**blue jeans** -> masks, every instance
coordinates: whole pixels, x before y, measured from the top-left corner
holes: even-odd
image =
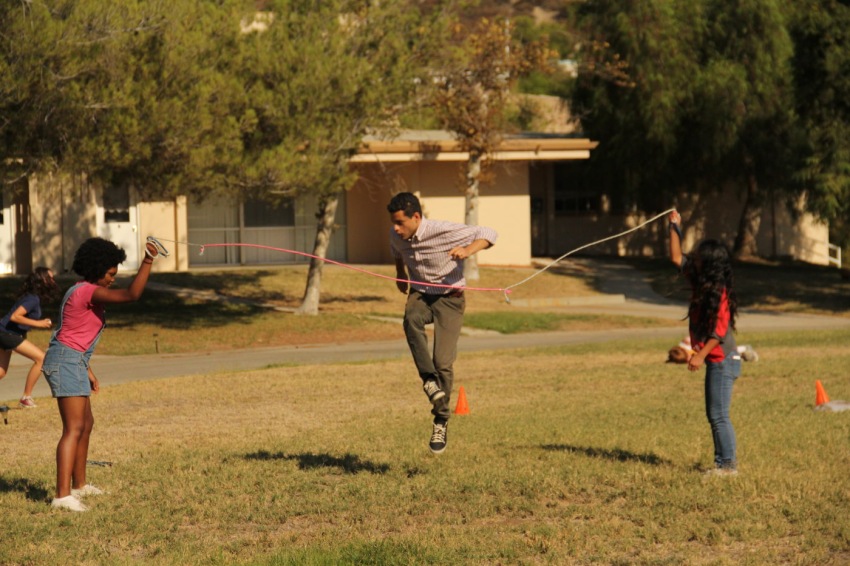
[[[730,419],[730,412],[733,384],[740,374],[741,370],[741,362],[740,357],[736,352],[728,355],[722,362],[706,362],[705,389],[706,414],[711,427],[714,445],[714,462],[717,467],[730,468],[735,468],[737,464],[736,453],[736,440],[735,431]]]

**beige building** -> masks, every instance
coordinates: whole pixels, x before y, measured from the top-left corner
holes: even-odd
[[[199,203],[182,196],[168,201],[139,200],[130,187],[98,187],[79,176],[42,176],[14,190],[5,188],[0,197],[0,273],[28,273],[34,266],[45,265],[61,272],[70,269],[76,247],[88,237],[99,236],[114,241],[128,252],[123,269],[134,271],[143,253],[145,236],[157,236],[173,251],[170,257],[154,264],[159,271],[183,271],[198,267],[303,263],[305,257],[273,250],[244,247],[215,247],[200,253],[201,245],[216,243],[249,244],[311,252],[316,229],[314,197],[306,195],[270,208],[265,202],[207,199]],[[574,182],[575,164],[589,157],[597,142],[569,135],[537,134],[505,138],[481,188],[479,223],[495,228],[500,234],[499,244],[480,256],[481,264],[529,266],[533,256],[558,256],[585,243],[626,230],[647,218],[641,213],[616,211],[605,195]],[[394,193],[406,190],[420,195],[427,217],[464,222],[462,176],[468,156],[447,132],[405,132],[394,140],[367,139],[352,162],[362,177],[342,199],[337,214],[337,227],[328,251],[328,258],[358,264],[391,263],[388,240],[390,226],[385,205]],[[765,255],[788,256],[814,263],[827,264],[828,229],[805,214],[795,221],[780,205],[765,211],[759,234],[759,247]],[[731,242],[742,203],[731,193],[724,198],[679,206],[688,222],[686,246],[707,235]],[[664,253],[665,223],[659,222],[629,236],[586,251],[606,255],[648,255]]]

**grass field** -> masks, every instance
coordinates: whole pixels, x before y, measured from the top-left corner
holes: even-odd
[[[634,319],[635,340],[604,344],[463,354],[456,364],[456,385],[465,387],[472,413],[449,422],[449,449],[439,457],[429,453],[430,413],[409,358],[339,365],[270,367],[260,371],[199,375],[109,387],[93,398],[96,422],[89,459],[112,462],[111,467],[89,466],[89,480],[109,493],[89,500],[89,514],[54,512],[47,507],[54,490],[54,450],[62,428],[52,402],[41,398],[39,410],[9,412],[9,425],[0,425],[0,448],[6,456],[0,476],[0,505],[4,511],[0,564],[672,564],[850,564],[850,450],[850,414],[813,412],[815,379],[820,379],[833,399],[850,399],[850,331],[739,334],[738,342],[757,344],[761,361],[747,364],[735,390],[732,412],[738,435],[740,474],[737,478],[706,478],[699,472],[711,463],[712,442],[704,414],[702,377],[663,363],[669,342],[640,338],[640,328],[662,322]],[[109,311],[114,352],[150,348],[154,332],[167,349],[172,341],[197,350],[275,339],[314,341],[399,335],[399,327],[371,319],[371,315],[398,315],[404,298],[393,289],[361,287],[326,277],[328,306],[320,317],[297,317],[249,306],[187,300],[149,292],[143,302]],[[748,304],[847,315],[845,287],[826,272],[767,267],[762,296],[751,280]],[[286,269],[161,276],[162,281],[287,304],[302,283]],[[598,329],[624,324],[624,320],[553,316],[544,309],[505,309],[495,296],[475,300],[467,319],[503,332],[538,331],[577,325]],[[554,296],[595,293],[592,277],[554,275],[534,292]],[[518,273],[486,274],[496,287],[516,281]],[[786,307],[769,297],[793,296]],[[16,281],[4,278],[0,283],[7,293]],[[658,264],[657,281],[668,281]]]
[[[821,379],[832,398],[850,397],[850,331],[796,335],[776,333],[741,336],[760,345],[761,362],[747,364],[734,392],[733,417],[738,433],[741,476],[734,478],[704,478],[699,470],[711,462],[711,439],[704,415],[701,378],[663,362],[667,342],[647,341],[464,355],[457,364],[457,384],[465,386],[472,413],[450,421],[448,451],[437,458],[429,453],[430,414],[408,360],[326,366],[277,367],[251,372],[193,376],[107,388],[92,400],[97,421],[89,458],[114,462],[111,467],[89,466],[89,480],[110,493],[88,501],[93,509],[84,515],[48,511],[53,488],[53,452],[60,430],[55,410],[14,411],[0,434],[6,459],[0,478],[0,504],[4,510],[1,564],[571,564],[842,564],[850,561],[849,413],[825,414],[812,411],[815,378]]]

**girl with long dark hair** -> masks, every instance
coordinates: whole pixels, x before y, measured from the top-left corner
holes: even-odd
[[[55,300],[59,293],[59,288],[54,279],[52,271],[46,267],[37,267],[24,281],[18,293],[16,301],[9,311],[0,321],[0,379],[6,376],[13,351],[32,360],[33,364],[28,372],[22,397],[19,403],[22,409],[35,408],[36,404],[32,398],[32,392],[41,372],[45,352],[26,338],[30,329],[50,329],[53,322],[48,318],[42,318],[42,304]]]
[[[681,216],[675,211],[670,214],[670,259],[679,267],[690,283],[692,291],[688,313],[690,338],[694,352],[687,363],[689,371],[697,371],[705,364],[705,392],[706,414],[711,427],[714,445],[714,467],[707,471],[708,475],[729,476],[737,475],[736,436],[730,417],[732,388],[741,371],[741,357],[737,350],[734,334],[737,311],[737,297],[734,289],[731,257],[727,247],[717,240],[703,240],[692,253],[685,255],[682,250]]]

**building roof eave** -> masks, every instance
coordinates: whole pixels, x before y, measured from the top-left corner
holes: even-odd
[[[404,133],[393,139],[382,139],[374,137],[365,138],[356,155],[350,160],[355,163],[376,162],[432,161],[466,161],[470,157],[460,142],[441,131]],[[512,136],[506,136],[501,142],[491,158],[496,161],[524,161],[586,159],[590,157],[590,152],[598,146],[598,142],[585,138],[557,136],[546,134],[523,134]]]
[[[469,160],[469,152],[461,151],[411,151],[407,152],[385,152],[359,153],[349,159],[350,163],[410,162],[428,161],[441,162],[464,162]],[[539,150],[513,151],[500,151],[493,154],[492,160],[497,162],[514,161],[550,161],[573,160],[584,160],[590,157],[590,149],[571,149],[563,150],[543,151]]]

